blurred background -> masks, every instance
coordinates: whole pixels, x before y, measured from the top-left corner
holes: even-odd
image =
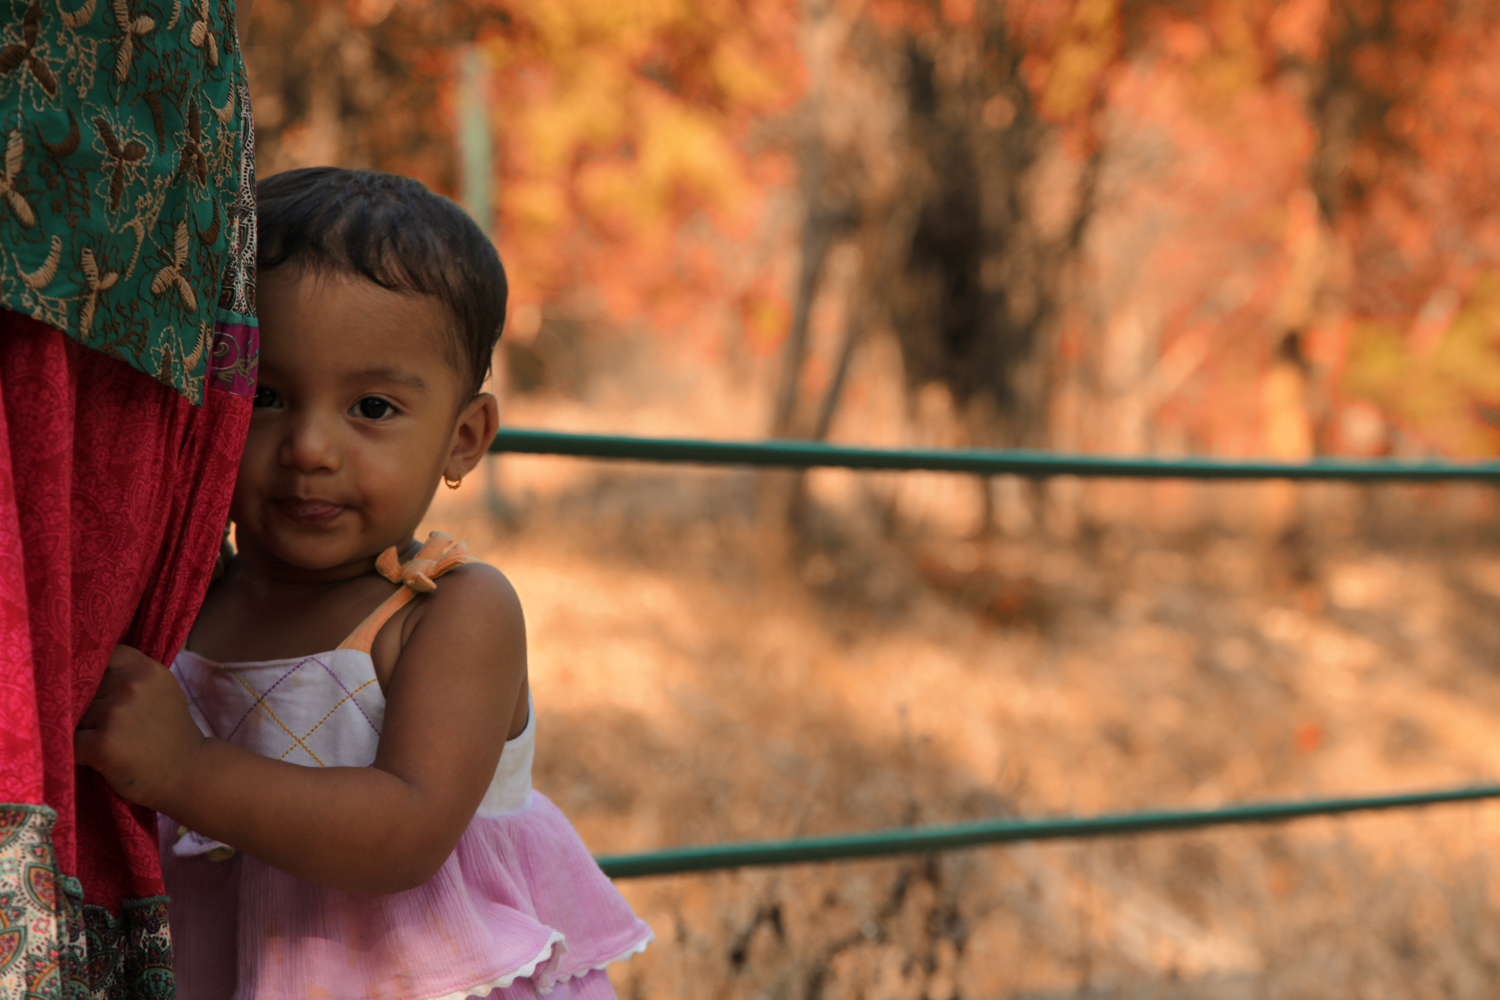
[[[462,202],[496,239],[512,281],[511,311],[492,382],[509,426],[742,439],[796,437],[892,447],[1017,447],[1155,455],[1493,457],[1500,449],[1500,220],[1491,211],[1500,159],[1500,7],[1474,0],[726,0],[258,0],[245,35],[262,173],[334,163],[410,174]],[[1492,488],[984,479],[941,474],[771,473],[504,456],[440,499],[430,517],[510,574],[527,606],[541,728],[536,778],[600,853],[929,823],[1424,788],[1500,776],[1500,549]],[[1490,860],[1500,808],[1467,806],[1373,817],[620,883],[659,941],[612,975],[622,998],[1493,997],[1500,974],[1500,885]]]

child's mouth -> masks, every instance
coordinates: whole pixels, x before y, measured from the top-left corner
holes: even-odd
[[[344,506],[321,500],[290,497],[274,500],[275,506],[289,519],[302,524],[313,525],[327,524],[339,516],[345,510]]]

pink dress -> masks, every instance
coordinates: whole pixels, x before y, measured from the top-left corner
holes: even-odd
[[[451,856],[431,880],[412,890],[386,895],[364,895],[320,887],[161,819],[161,856],[170,902],[178,997],[185,1000],[458,1000],[470,997],[614,997],[604,968],[643,950],[654,937],[599,868],[566,817],[530,783],[537,721],[533,710],[523,733],[507,742],[485,798]],[[343,647],[327,653],[278,661],[217,664],[184,650],[171,666],[188,697],[193,718],[204,732],[273,758],[310,766],[368,766],[374,761],[385,704],[368,651]]]

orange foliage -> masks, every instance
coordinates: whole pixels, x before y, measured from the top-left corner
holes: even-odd
[[[1451,21],[1419,4],[1397,8],[1400,34],[1391,45],[1371,45],[1360,54],[1365,73],[1397,91],[1382,123],[1389,136],[1386,156],[1366,155],[1355,164],[1356,177],[1368,188],[1367,209],[1343,231],[1359,266],[1349,294],[1357,323],[1352,332],[1346,387],[1451,451],[1474,455],[1500,452],[1495,408],[1500,405],[1500,321],[1496,291],[1500,270],[1500,220],[1493,212],[1493,181],[1500,158],[1500,21],[1494,13],[1474,6]],[[1425,52],[1425,61],[1417,62],[1413,52]]]
[[[545,303],[577,288],[603,293],[611,319],[650,318],[667,324],[697,300],[755,293],[744,281],[726,290],[722,273],[682,250],[684,227],[702,218],[703,243],[741,234],[759,213],[763,192],[788,174],[781,150],[751,129],[792,105],[801,89],[793,0],[563,0],[539,5],[493,0],[257,0],[248,45],[255,97],[268,109],[261,163],[272,170],[318,162],[366,165],[409,174],[456,198],[461,182],[456,151],[461,63],[477,47],[484,69],[495,151],[493,184],[494,218],[480,221],[495,234],[513,279],[516,307]],[[753,308],[767,315],[775,303],[762,301]]]
[[[580,284],[601,290],[615,316],[678,313],[699,294],[723,294],[714,266],[704,266],[701,253],[684,255],[678,238],[686,220],[701,213],[719,233],[742,234],[757,214],[765,181],[779,166],[747,153],[747,132],[755,122],[788,106],[799,95],[799,64],[795,49],[796,7],[788,0],[565,0],[547,4],[492,3],[479,41],[491,71],[494,130],[500,146],[496,167],[499,236],[522,296],[540,300]]]
[[[1370,404],[1430,445],[1463,455],[1500,452],[1500,219],[1489,211],[1500,149],[1500,11],[1479,0],[1091,0],[840,0],[835,6],[898,52],[912,38],[968,39],[933,52],[981,51],[998,37],[1019,53],[1019,81],[990,81],[971,128],[1005,131],[1018,116],[1015,82],[1075,163],[1102,162],[1102,195],[1085,230],[1084,271],[1095,303],[1063,318],[1051,342],[1064,369],[1099,364],[1121,324],[1146,325],[1157,364],[1151,418],[1197,450],[1254,452],[1290,417],[1265,408],[1301,406],[1281,365],[1302,366],[1307,414],[1325,451],[1351,446],[1337,431],[1344,412],[1367,416]],[[313,11],[375,36],[410,69],[403,91],[368,124],[370,160],[454,192],[453,117],[458,46],[476,41],[486,65],[496,147],[494,229],[515,279],[517,305],[536,306],[583,287],[599,291],[613,320],[649,316],[659,328],[690,322],[699,305],[714,300],[738,315],[752,350],[772,349],[788,324],[788,268],[750,262],[738,244],[790,178],[791,110],[803,95],[802,6],[790,0],[568,0],[536,5],[503,0],[259,0],[256,20],[292,26]],[[285,150],[317,138],[311,114],[279,133]]]
[[[1127,198],[1149,199],[1173,232],[1154,247],[1142,282],[1163,312],[1162,347],[1202,335],[1213,345],[1202,371],[1160,414],[1211,450],[1258,450],[1265,443],[1242,432],[1281,336],[1300,332],[1307,357],[1325,375],[1322,448],[1341,448],[1336,419],[1343,407],[1371,403],[1428,446],[1465,456],[1500,452],[1500,221],[1490,212],[1500,146],[1500,12],[1482,3],[1443,4],[1426,0],[1204,0],[1123,5],[1117,0],[1058,0],[1019,6],[1031,49],[1024,67],[1042,112],[1066,128],[1094,133],[1106,119],[1132,130],[1163,129],[1178,153],[1159,176],[1143,178]],[[1321,209],[1314,234],[1297,227],[1298,206],[1314,194]]]

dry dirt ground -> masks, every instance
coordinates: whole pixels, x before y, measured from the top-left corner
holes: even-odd
[[[1427,788],[1500,778],[1500,545],[1492,538],[1411,538],[1398,523],[1378,539],[1354,534],[1303,553],[1288,585],[1260,541],[1209,531],[1171,537],[1113,527],[1063,539],[1033,537],[981,542],[855,530],[814,512],[806,540],[774,559],[748,512],[756,490],[748,474],[589,466],[544,501],[511,500],[507,521],[490,516],[478,485],[445,497],[430,516],[512,577],[527,611],[539,734],[536,779],[598,853],[960,821]],[[935,855],[621,881],[621,889],[658,935],[652,949],[611,973],[622,998],[879,999],[1494,997],[1500,989],[1500,881],[1492,854],[1500,836],[1500,806],[1469,805],[1248,828],[967,850]],[[567,459],[506,459],[544,471]]]

